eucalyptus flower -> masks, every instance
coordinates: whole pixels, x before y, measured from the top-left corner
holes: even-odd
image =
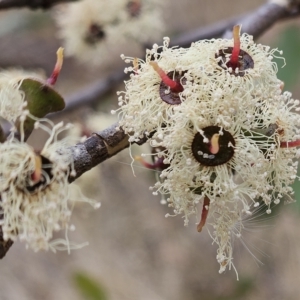
[[[233,39],[220,39],[202,40],[191,44],[190,51],[196,55],[201,52],[201,59],[195,59],[193,68],[210,75],[211,80],[214,84],[214,89],[219,88],[222,90],[229,90],[233,94],[240,93],[240,97],[247,101],[252,97],[258,97],[262,95],[278,93],[278,89],[283,84],[277,77],[278,66],[273,58],[281,58],[285,66],[285,60],[281,56],[283,52],[276,49],[272,49],[268,46],[257,44],[253,41],[253,37],[245,33],[240,36],[240,30],[241,26],[237,25],[233,28]]]
[[[74,3],[69,3],[61,7],[56,13],[56,19],[59,26],[59,37],[63,39],[64,42],[65,52],[67,56],[75,56],[83,62],[95,63],[99,64],[101,61],[103,56],[108,56],[110,46],[116,34],[111,24],[115,20],[117,10],[121,9],[120,4],[116,1],[101,1],[85,0]]]
[[[145,135],[148,136],[149,144],[156,150],[141,156],[152,156],[154,163],[149,166],[160,172],[159,180],[150,188],[154,195],[161,194],[172,211],[165,216],[182,215],[186,226],[192,215],[198,216],[201,210],[200,220],[197,226],[199,233],[208,224],[214,227],[210,234],[219,247],[217,256],[221,274],[227,268],[233,267],[233,236],[242,237],[242,222],[245,216],[251,216],[259,206],[269,215],[272,211],[272,206],[277,204],[283,199],[288,202],[293,201],[293,190],[290,186],[297,178],[297,168],[300,151],[295,148],[300,146],[300,135],[299,100],[293,99],[291,93],[283,91],[283,84],[277,77],[277,65],[272,59],[281,55],[280,51],[253,42],[253,38],[247,34],[240,35],[240,26],[234,26],[233,39],[215,39],[196,42],[186,49],[168,47],[167,37],[162,48],[155,45],[152,50],[147,51],[146,61],[122,56],[126,62],[130,62],[134,65],[124,70],[131,73],[130,80],[125,82],[126,91],[120,92],[118,112],[122,129],[129,134],[129,142],[135,142]]]
[[[118,28],[122,35],[135,41],[141,43],[146,43],[161,38],[163,33],[165,29],[165,25],[163,19],[163,7],[166,6],[166,1],[163,2],[159,0],[122,0],[121,3],[123,3],[123,9],[119,11],[119,17],[120,21],[118,25]]]
[[[120,125],[126,133],[130,134],[130,141],[137,141],[144,136],[144,134],[148,135],[158,127],[162,126],[165,122],[172,118],[177,106],[180,106],[185,99],[186,94],[191,95],[192,84],[190,84],[191,78],[188,73],[191,58],[193,57],[188,56],[188,50],[183,48],[169,48],[169,38],[164,38],[163,46],[160,47],[154,43],[152,50],[147,50],[146,59],[145,61],[139,59],[121,56],[127,63],[133,63],[133,66],[125,69],[125,72],[132,72],[129,80],[125,82],[126,91],[117,92],[119,96],[118,101],[120,108],[112,113],[119,113]]]
[[[56,125],[45,119],[35,121],[35,129],[40,128],[50,134],[42,150],[37,152],[23,140],[22,129],[21,133],[21,140],[15,139],[13,133],[5,142],[0,144],[1,155],[0,160],[0,193],[1,199],[0,206],[2,218],[1,223],[4,241],[10,239],[14,241],[18,239],[25,242],[27,247],[31,248],[35,251],[49,249],[53,251],[76,248],[83,246],[70,243],[68,239],[68,231],[76,229],[70,222],[72,209],[76,201],[88,202],[98,209],[99,204],[84,197],[74,185],[69,186],[68,177],[76,175],[73,165],[72,154],[68,146],[71,141],[66,137],[60,141],[57,136],[71,126],[60,123]],[[53,239],[54,231],[65,230],[65,239]],[[21,117],[23,122],[26,116],[26,110]]]
[[[63,39],[67,56],[74,56],[83,62],[89,63],[93,65],[100,65],[108,60],[112,61],[114,56],[121,45],[125,46],[129,39],[133,42],[141,43],[148,42],[156,37],[160,37],[164,28],[162,17],[162,6],[160,1],[156,0],[112,0],[108,1],[104,0],[85,0],[75,3],[69,3],[62,6],[57,10],[55,15],[59,28],[59,37]]]

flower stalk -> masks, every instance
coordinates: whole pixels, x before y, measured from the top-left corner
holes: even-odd
[[[184,90],[183,87],[179,81],[172,80],[159,66],[157,62],[152,61],[149,63],[158,74],[161,78],[164,83],[169,87],[170,87],[171,91],[175,93],[179,93],[183,91]]]
[[[239,25],[235,25],[233,28],[233,35],[234,45],[229,63],[230,67],[234,70],[239,67],[239,62],[240,44],[241,46],[240,38],[240,34],[241,26]]]
[[[289,148],[296,147],[300,146],[300,140],[297,140],[295,141],[286,142],[286,141],[280,143],[280,148]]]
[[[47,84],[51,85],[55,85],[56,82],[61,71],[63,63],[63,52],[64,50],[61,46],[57,51],[57,60],[53,71],[51,75],[47,80]]]
[[[201,232],[203,227],[205,226],[207,217],[208,217],[209,207],[210,203],[210,199],[206,196],[205,195],[203,202],[202,212],[201,215],[201,219],[198,225],[197,226],[197,231],[200,232]]]

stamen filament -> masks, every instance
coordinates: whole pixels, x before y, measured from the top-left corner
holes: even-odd
[[[235,25],[233,28],[233,34],[234,46],[232,52],[232,54],[230,60],[230,65],[232,68],[234,70],[239,67],[239,62],[240,44],[240,34],[241,26],[239,25]]]
[[[157,62],[152,61],[149,63],[158,74],[160,76],[162,80],[166,85],[170,87],[172,92],[176,92],[178,93],[183,91],[184,90],[183,87],[180,82],[172,80],[172,79],[168,77],[168,75],[161,69],[157,63]]]
[[[208,214],[210,202],[210,200],[206,195],[203,201],[203,206],[202,210],[201,219],[198,225],[197,226],[197,231],[200,232],[202,231],[202,229],[205,225]]]

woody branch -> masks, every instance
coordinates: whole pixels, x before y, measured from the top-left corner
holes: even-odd
[[[39,9],[37,8],[47,9],[59,3],[74,2],[78,0],[1,0],[0,3],[0,9],[19,8],[27,7],[31,9]]]

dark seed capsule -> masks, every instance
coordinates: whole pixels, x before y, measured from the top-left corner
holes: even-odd
[[[174,91],[162,81],[161,82],[159,87],[159,91],[161,99],[165,102],[171,105],[176,105],[181,104],[181,99],[178,93],[183,91],[183,87],[181,91]],[[186,81],[185,77],[184,79],[184,73],[185,75],[186,71],[182,72],[179,72],[175,71],[175,76],[173,71],[167,74],[168,77],[179,83],[181,82],[184,85]]]
[[[97,24],[91,24],[89,30],[84,39],[89,44],[93,45],[97,43],[103,39],[105,38],[105,33],[102,26],[101,26]]]
[[[245,74],[246,69],[250,69],[254,68],[254,62],[252,58],[246,51],[242,50],[240,50],[239,55],[239,64],[238,69],[239,67],[239,72],[237,73],[236,74],[234,69],[231,74],[237,76],[241,76],[242,78]],[[227,61],[228,59],[228,54],[232,54],[233,48],[234,47],[228,47],[228,48],[220,50],[216,57],[217,58],[221,57],[222,59],[218,62],[219,66],[225,69],[232,67],[230,61],[226,62],[226,56],[227,54]],[[225,64],[227,68],[224,66]]]
[[[51,166],[52,164],[49,159],[41,155],[42,167],[44,174],[42,176],[40,181],[33,185],[27,185],[26,188],[28,192],[33,193],[34,193],[39,190],[43,190],[47,185],[52,178],[53,178],[53,174],[51,172],[52,168]],[[47,177],[46,179],[45,175],[44,175],[45,173]]]
[[[212,166],[210,167],[221,165],[229,161],[233,157],[234,153],[235,140],[231,134],[227,131],[217,126],[209,126],[202,129],[204,133],[205,138],[207,138],[209,142],[204,142],[204,137],[199,132],[195,135],[191,146],[193,155],[197,161],[201,164],[205,166]],[[215,134],[219,134],[221,132],[218,139],[218,149],[217,153],[211,153],[211,140]]]

